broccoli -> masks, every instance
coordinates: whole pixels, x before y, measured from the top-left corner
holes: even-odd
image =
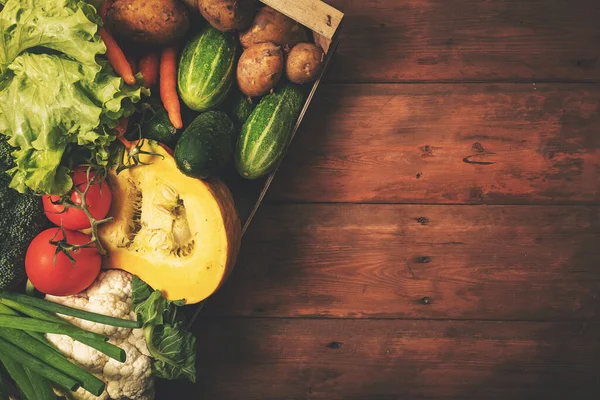
[[[0,134],[0,290],[13,286],[21,282],[25,277],[25,256],[29,244],[38,233],[50,226],[44,215],[41,198],[31,193],[22,194],[8,187],[12,179],[6,171],[15,166],[11,154],[14,149],[7,143],[5,137]]]

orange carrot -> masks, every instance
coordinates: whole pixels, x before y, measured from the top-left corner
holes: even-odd
[[[98,14],[104,23],[107,13],[108,9],[112,3],[112,1],[111,0],[107,0],[103,2],[103,4],[99,7],[98,12]]]
[[[163,105],[169,116],[171,122],[175,128],[180,129],[183,127],[180,105],[177,90],[177,50],[174,46],[163,49],[160,62],[160,95]]]
[[[127,84],[132,85],[136,83],[136,81],[131,66],[117,42],[115,40],[105,28],[100,28],[99,32],[101,37],[104,42],[107,49],[106,51],[106,55],[113,68],[118,75],[122,77]]]
[[[128,62],[134,75],[138,72],[138,64],[135,56],[131,54],[130,54],[126,56]]]
[[[132,143],[124,137],[125,133],[126,133],[129,122],[129,117],[123,117],[119,122],[115,128],[113,128],[113,130],[118,140],[120,140],[123,145],[124,145],[126,149],[130,149],[133,147],[133,143]]]
[[[139,69],[145,81],[144,86],[148,88],[152,87],[156,82],[158,77],[159,69],[159,58],[157,52],[151,51],[146,54],[142,56],[139,62]]]

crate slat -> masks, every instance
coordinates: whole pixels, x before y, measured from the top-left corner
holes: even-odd
[[[344,14],[331,6],[319,0],[261,0],[263,3],[268,5],[312,30],[330,40],[333,38],[342,20]]]

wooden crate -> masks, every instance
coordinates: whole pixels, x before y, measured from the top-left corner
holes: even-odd
[[[273,8],[300,23],[312,31],[314,42],[323,49],[326,55],[324,62],[324,67],[318,79],[314,82],[292,133],[292,140],[295,135],[318,87],[329,67],[339,41],[339,33],[343,17],[343,13],[320,0],[262,0],[261,2]],[[243,226],[242,232],[245,233],[250,223],[269,187],[279,166],[278,164],[272,172],[265,177],[254,181],[248,181],[238,176],[237,182],[231,182],[230,187],[237,187],[242,188],[234,192],[237,207]]]
[[[342,23],[343,13],[320,0],[261,0],[261,2],[273,8],[300,23],[311,30],[315,43],[321,47],[325,53],[324,67],[318,78],[313,84],[300,114],[291,135],[290,144],[296,134],[305,114],[318,87],[329,67],[339,41],[339,33]],[[264,177],[254,180],[247,180],[236,174],[224,180],[232,190],[236,205],[242,224],[242,235],[246,232],[249,225],[260,205],[280,165],[281,160],[270,174]],[[195,307],[190,323],[194,322],[206,299]]]

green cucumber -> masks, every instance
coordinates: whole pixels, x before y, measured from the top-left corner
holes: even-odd
[[[185,45],[180,58],[178,69],[178,90],[182,100],[190,109],[197,111],[205,111],[215,108],[225,100],[230,92],[235,78],[235,72],[240,46],[236,37],[231,33],[219,32],[208,23],[204,28]]]
[[[257,102],[252,102],[249,98],[236,88],[233,92],[222,105],[220,108],[229,115],[237,129],[238,129],[238,132],[256,107]]]
[[[234,144],[234,137],[235,131],[233,123],[229,117],[223,111],[208,111],[195,118],[182,134],[174,150],[174,158],[179,169],[185,174],[196,178],[205,179],[218,174],[227,164],[231,160]]]
[[[181,133],[174,127],[169,118],[167,111],[161,106],[156,106],[149,110],[147,110],[141,123],[142,135],[143,137],[163,143],[172,148],[177,142]]]
[[[285,83],[276,88],[276,92],[263,97],[243,126],[236,146],[235,159],[236,168],[242,177],[249,179],[255,179],[266,175],[274,168],[284,155],[290,140],[293,129],[304,104],[305,96],[304,89],[298,85]]]

